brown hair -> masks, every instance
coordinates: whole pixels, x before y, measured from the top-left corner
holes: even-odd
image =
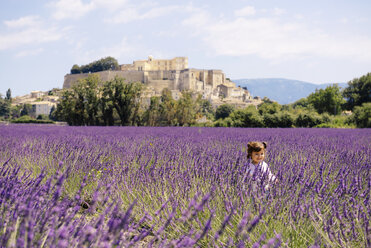
[[[248,148],[247,153],[247,158],[251,158],[252,154],[252,152],[258,152],[262,150],[263,149],[264,151],[267,147],[267,143],[265,142],[257,142],[253,141],[255,142],[248,142],[247,147]]]

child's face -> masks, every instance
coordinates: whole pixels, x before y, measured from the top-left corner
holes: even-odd
[[[265,150],[263,148],[261,151],[257,152],[253,151],[251,156],[253,164],[257,164],[263,161],[264,159],[265,154]]]

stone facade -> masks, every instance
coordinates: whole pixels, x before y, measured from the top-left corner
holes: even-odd
[[[39,116],[41,114],[50,116],[49,115],[50,113],[52,108],[55,107],[56,107],[56,103],[51,102],[47,101],[43,101],[39,102],[34,102],[32,105],[35,115],[35,117]]]
[[[183,91],[190,91],[201,94],[203,99],[208,99],[215,106],[228,102],[236,106],[246,106],[255,101],[247,90],[238,87],[226,77],[222,70],[208,70],[188,68],[188,58],[184,57],[178,57],[168,60],[160,60],[154,59],[151,55],[147,60],[141,60],[135,61],[131,64],[124,64],[120,66],[121,70],[115,71],[105,71],[94,73],[99,75],[101,81],[107,81],[111,80],[116,76],[122,77],[128,82],[141,82],[148,87],[142,97],[148,101],[151,96],[160,96],[163,89],[168,88],[172,93],[174,99],[178,99]],[[67,74],[64,79],[64,83],[63,88],[70,88],[80,79],[88,77],[90,73],[83,73],[81,74]]]

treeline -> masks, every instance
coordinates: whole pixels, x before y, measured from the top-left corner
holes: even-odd
[[[368,74],[348,82],[348,86],[342,90],[339,86],[335,84],[324,89],[319,89],[312,93],[307,97],[299,100],[292,104],[285,105],[281,105],[266,98],[263,99],[263,103],[256,107],[250,106],[244,109],[236,109],[229,105],[221,105],[216,110],[214,126],[233,127],[343,127],[371,128],[371,73]]]
[[[196,96],[189,92],[184,92],[178,101],[174,100],[169,90],[165,89],[160,97],[152,97],[149,103],[144,103],[141,97],[144,85],[140,83],[128,83],[122,78],[118,77],[106,82],[101,82],[97,75],[89,75],[87,79],[80,80],[78,84],[69,89],[63,91],[60,101],[56,109],[51,115],[54,120],[66,121],[70,125],[101,125],[108,126],[117,125],[158,126],[176,126],[195,125],[197,117],[205,115],[212,115],[212,108],[210,103],[206,100],[202,100],[200,96]]]
[[[54,120],[66,121],[70,125],[107,125],[170,126],[200,126],[233,127],[361,127],[371,127],[371,73],[348,82],[348,87],[343,90],[336,84],[323,89],[317,90],[308,96],[288,105],[281,105],[266,98],[263,99],[263,103],[257,106],[252,105],[246,108],[235,108],[231,105],[224,104],[214,109],[209,101],[202,99],[200,95],[196,95],[191,92],[183,92],[180,100],[174,100],[170,91],[165,89],[160,97],[152,97],[149,103],[144,103],[141,95],[145,86],[140,83],[126,83],[123,79],[118,77],[108,82],[101,82],[98,76],[92,75],[82,80],[71,89],[63,91],[60,103],[51,115]]]
[[[71,68],[71,74],[87,73],[91,73],[108,70],[118,70],[119,66],[118,62],[115,58],[111,57],[106,57],[88,64],[86,65],[82,65],[80,66],[76,64]]]

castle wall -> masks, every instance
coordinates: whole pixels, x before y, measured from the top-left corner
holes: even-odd
[[[149,80],[148,79],[147,86],[152,87],[155,91],[156,94],[161,94],[163,89],[168,88],[170,90],[176,90],[173,87],[173,80]]]
[[[108,81],[114,79],[116,75],[117,76],[124,78],[126,82],[144,82],[144,73],[141,71],[100,71],[102,72],[91,73],[73,74],[69,74],[65,75],[64,81],[63,88],[71,88],[79,79],[83,79],[88,77],[89,75],[94,74],[99,76],[102,81]]]

